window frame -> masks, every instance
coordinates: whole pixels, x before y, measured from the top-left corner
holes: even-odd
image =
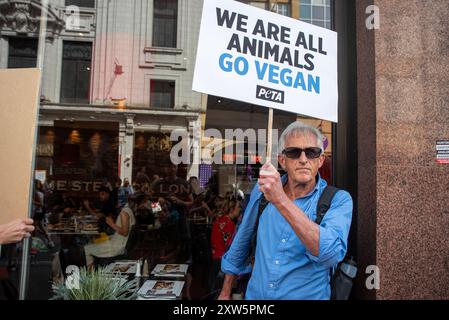
[[[159,39],[160,29],[166,29],[166,25],[171,22],[166,20],[165,20],[161,27],[157,28],[156,25],[157,17],[165,16],[162,14],[156,14],[156,3],[162,2],[163,3],[167,3],[167,0],[153,0],[152,28],[152,33],[151,46],[154,48],[177,48],[178,44],[178,38],[179,16],[179,0],[169,0],[176,2],[174,15],[170,16],[168,20],[174,20],[173,24],[173,28],[172,41],[168,41],[164,36],[164,42],[159,42],[160,38]]]
[[[15,68],[35,68],[37,64],[38,50],[38,39],[36,38],[14,37],[9,37],[8,40],[8,46],[7,67],[8,69]],[[12,43],[16,41],[19,42],[21,41],[24,42],[34,43],[32,50],[34,50],[36,54],[30,55],[20,54],[16,54],[12,55],[11,49],[13,48]],[[26,63],[22,65],[16,65],[12,66],[11,63],[11,58],[25,58],[34,59],[34,63]]]
[[[176,82],[175,80],[167,79],[150,79],[150,108],[153,109],[162,109],[171,110],[175,109],[176,101],[175,102],[176,96]],[[156,99],[154,94],[155,92],[154,90],[155,84],[163,84],[161,83],[171,84],[172,84],[172,88],[170,94],[170,98],[171,102],[172,103],[166,104],[171,106],[158,106],[160,105],[155,106],[154,99]],[[167,93],[161,91],[158,93]]]
[[[276,3],[277,7],[277,13],[284,16],[291,17],[292,15],[292,7],[290,2],[286,2],[284,3]],[[286,14],[280,12],[284,10],[280,10],[281,7],[285,9],[285,8],[287,9]]]
[[[301,21],[307,22],[312,24],[330,29],[332,28],[332,22],[333,18],[332,9],[333,3],[332,5],[333,0],[323,0],[323,4],[318,3],[313,0],[307,2],[309,3],[304,3],[301,1],[299,1],[300,14],[299,15]],[[322,19],[314,17],[314,7],[319,8],[323,8],[323,15]],[[306,7],[308,11],[308,14],[305,18],[303,15],[303,11]]]
[[[90,104],[91,83],[92,71],[93,49],[93,43],[89,41],[77,41],[63,40],[62,43],[61,71],[60,90],[59,99],[61,103],[78,104]],[[87,62],[87,59],[66,58],[65,50],[66,46],[72,44],[79,45],[83,44],[90,47],[90,58],[89,63],[90,67],[88,79],[89,82],[88,87],[87,98],[81,98],[77,96],[78,90],[78,80],[80,75],[78,71],[75,74],[75,85],[76,83],[75,92],[75,97],[68,98],[63,96],[65,86],[64,85],[64,61],[77,61],[76,66],[79,67],[79,62]]]

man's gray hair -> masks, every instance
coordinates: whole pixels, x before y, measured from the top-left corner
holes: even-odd
[[[323,136],[319,130],[312,126],[298,121],[296,121],[288,126],[281,135],[279,143],[279,147],[278,149],[280,154],[285,148],[285,143],[288,138],[294,136],[300,136],[304,137],[308,136],[313,135],[317,138],[317,147],[321,148],[323,154],[324,152]]]

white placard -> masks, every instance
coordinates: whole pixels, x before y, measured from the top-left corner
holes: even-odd
[[[36,133],[40,77],[41,73],[39,69],[6,69],[0,71],[0,136],[2,137],[0,159],[1,181],[8,181],[0,186],[0,202],[1,206],[0,225],[19,218],[26,218],[30,210],[30,189],[32,185],[34,176],[33,169],[34,148],[36,141]]]
[[[338,122],[337,50],[337,34],[329,30],[235,1],[227,0],[204,0],[204,4],[193,84],[193,91],[209,94],[331,121]]]

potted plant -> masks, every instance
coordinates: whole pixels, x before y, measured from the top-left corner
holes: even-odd
[[[101,267],[96,268],[98,269],[89,270],[86,268],[81,268],[74,278],[69,281],[53,283],[52,288],[53,292],[53,296],[52,300],[132,300],[137,296],[138,284],[137,279],[131,280],[121,277],[118,273],[112,274]]]

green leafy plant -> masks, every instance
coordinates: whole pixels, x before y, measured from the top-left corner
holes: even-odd
[[[137,280],[128,280],[122,277],[118,274],[111,274],[110,272],[106,272],[104,268],[99,267],[95,270],[88,270],[82,267],[79,271],[79,276],[77,288],[72,288],[64,282],[54,283],[52,284],[53,295],[52,300],[132,300],[137,296],[138,284]]]

